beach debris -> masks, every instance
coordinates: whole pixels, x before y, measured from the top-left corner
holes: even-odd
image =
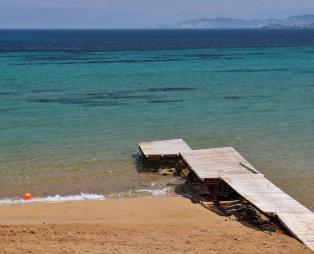
[[[184,169],[180,169],[179,173],[180,171],[180,176],[184,178],[188,178],[189,174],[190,174],[190,170],[187,168],[182,168]]]
[[[175,168],[160,168],[157,172],[158,175],[171,175],[175,174],[176,170]]]
[[[29,200],[32,199],[32,194],[30,193],[25,193],[23,196],[24,201],[25,200]]]

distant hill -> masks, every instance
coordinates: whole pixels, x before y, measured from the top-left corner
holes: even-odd
[[[183,21],[173,26],[166,26],[162,27],[164,28],[194,29],[208,28],[212,29],[235,28],[241,29],[239,28],[270,28],[274,29],[279,28],[314,28],[314,15],[302,15],[300,16],[292,16],[285,19],[257,19],[249,20],[230,18],[211,18],[213,19],[206,18],[196,19]]]

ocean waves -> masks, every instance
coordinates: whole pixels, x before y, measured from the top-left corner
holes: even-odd
[[[104,200],[106,199],[104,195],[96,194],[80,193],[82,194],[76,195],[63,196],[59,195],[43,197],[37,197],[30,199],[32,200],[14,199],[8,199],[10,198],[0,200],[0,205],[9,204],[17,204],[38,203],[49,203],[60,202],[81,201]]]
[[[86,193],[82,193],[75,195],[65,195],[63,196],[58,194],[53,196],[41,197],[35,197],[29,200],[8,198],[0,199],[0,205],[17,204],[41,203],[55,203],[66,202],[89,201],[101,201],[109,199],[118,198],[132,197],[137,196],[166,196],[172,192],[172,187],[165,187],[160,189],[144,189],[134,190],[127,192],[113,193],[106,195],[100,194]]]

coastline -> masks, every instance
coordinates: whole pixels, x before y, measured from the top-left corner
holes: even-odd
[[[49,203],[36,203],[19,205],[13,204],[0,205],[0,247],[4,253],[63,253],[184,253],[252,253],[253,248],[255,253],[313,253],[295,239],[281,232],[269,234],[240,222],[229,220],[225,217],[218,215],[187,199],[180,197],[168,197],[143,197],[119,199],[113,199],[101,201]]]

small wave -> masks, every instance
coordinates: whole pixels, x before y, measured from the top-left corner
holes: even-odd
[[[154,189],[140,189],[136,191],[137,193],[142,192],[150,193],[153,196],[163,196],[167,194],[171,189],[171,187],[167,187],[162,189],[158,189],[152,190]]]
[[[60,202],[75,201],[94,200],[105,200],[105,196],[104,195],[94,194],[81,193],[80,195],[76,195],[62,196],[58,195],[45,197],[39,198],[33,198],[30,200],[16,199],[18,200],[10,199],[1,199],[0,201],[0,205],[3,204],[17,204],[36,203],[43,203]]]

